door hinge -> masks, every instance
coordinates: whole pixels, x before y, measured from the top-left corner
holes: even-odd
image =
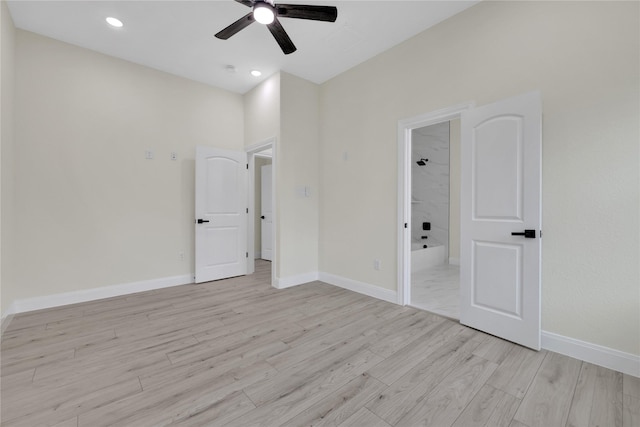
[[[248,252],[246,252],[246,258],[248,258]]]
[[[408,227],[408,223],[404,223],[404,228],[407,229]]]
[[[247,207],[246,209],[246,213],[248,214],[249,213],[249,209]]]
[[[249,164],[246,164],[246,168],[248,171],[249,167]]]

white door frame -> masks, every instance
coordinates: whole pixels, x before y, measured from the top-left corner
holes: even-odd
[[[463,112],[476,106],[474,101],[461,104],[398,121],[398,227],[397,231],[398,237],[398,271],[397,304],[406,305],[410,303],[411,281],[411,160],[412,130],[459,118]]]
[[[277,163],[276,137],[272,137],[247,147],[246,148],[249,173],[248,194],[248,203],[250,215],[247,216],[248,220],[247,245],[248,251],[247,270],[247,274],[252,274],[255,270],[255,226],[254,222],[255,204],[255,154],[271,148],[272,152],[272,208],[273,212],[272,216],[273,220],[272,226],[273,234],[271,284],[273,287],[276,282],[277,242],[278,238],[276,217],[277,213],[276,197],[277,189],[276,185]]]

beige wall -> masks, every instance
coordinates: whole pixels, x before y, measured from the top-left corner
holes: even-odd
[[[14,271],[8,286],[3,280],[4,301],[159,278],[189,274],[193,272],[194,161],[195,145],[206,145],[238,150],[243,150],[243,108],[241,96],[23,31],[18,29],[16,37],[15,122],[15,183],[16,205]],[[145,160],[145,150],[153,150],[154,160]],[[171,151],[177,152],[178,161],[170,161]]]
[[[318,152],[319,124],[319,102],[320,86],[289,74],[282,72],[270,77],[244,96],[245,120],[245,145],[250,146],[276,136],[276,168],[274,172],[276,176],[276,232],[274,242],[276,253],[275,265],[277,279],[285,279],[318,271],[318,234],[319,178]],[[309,197],[303,197],[300,190],[309,187]]]
[[[12,270],[11,260],[14,225],[14,166],[13,162],[14,156],[13,114],[14,84],[14,56],[15,30],[13,22],[5,1],[0,3],[0,47],[1,51],[0,62],[0,153],[1,160],[0,165],[0,178],[1,182],[0,189],[0,248],[0,312],[3,316],[6,309],[12,301],[5,293],[5,287],[10,285],[10,274]]]
[[[278,257],[282,259],[280,277],[285,278],[318,271],[318,213],[320,196],[319,191],[319,171],[318,154],[319,132],[319,103],[320,89],[318,85],[286,73],[281,73],[281,139],[278,146],[277,169],[277,193],[280,204],[278,213],[279,231]],[[302,196],[305,187],[309,189],[307,197]]]
[[[328,81],[322,88],[320,247],[320,270],[393,290],[397,287],[397,211],[397,120],[474,100],[480,105],[540,88],[543,101],[543,330],[634,354],[640,354],[639,175],[639,2],[483,2],[394,48]],[[381,271],[372,269],[375,258],[382,260]]]
[[[244,121],[244,136],[245,145],[248,146],[261,142],[274,137],[278,139],[280,135],[280,73],[276,73],[266,79],[252,90],[243,95]]]

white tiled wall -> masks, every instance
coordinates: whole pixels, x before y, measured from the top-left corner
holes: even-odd
[[[430,246],[438,244],[445,246],[445,253],[448,253],[449,229],[449,122],[445,122],[413,130],[412,139],[412,240],[421,241]],[[431,222],[431,231],[422,231],[422,222]],[[425,166],[419,166],[416,162],[422,158],[429,159]],[[423,235],[429,236],[427,240],[420,240]]]

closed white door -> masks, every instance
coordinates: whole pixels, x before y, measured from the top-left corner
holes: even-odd
[[[247,230],[247,198],[246,193],[247,173],[245,153],[198,146],[196,150],[195,211],[196,215],[195,228],[195,281],[198,283],[246,274],[247,270],[246,234]]]
[[[534,92],[466,111],[461,116],[462,135],[461,154],[461,247],[460,251],[461,307],[461,323],[536,350],[540,350],[541,240],[541,102],[539,92]]]
[[[273,243],[273,225],[272,220],[273,216],[272,211],[272,165],[265,165],[261,167],[261,259],[272,261]]]

